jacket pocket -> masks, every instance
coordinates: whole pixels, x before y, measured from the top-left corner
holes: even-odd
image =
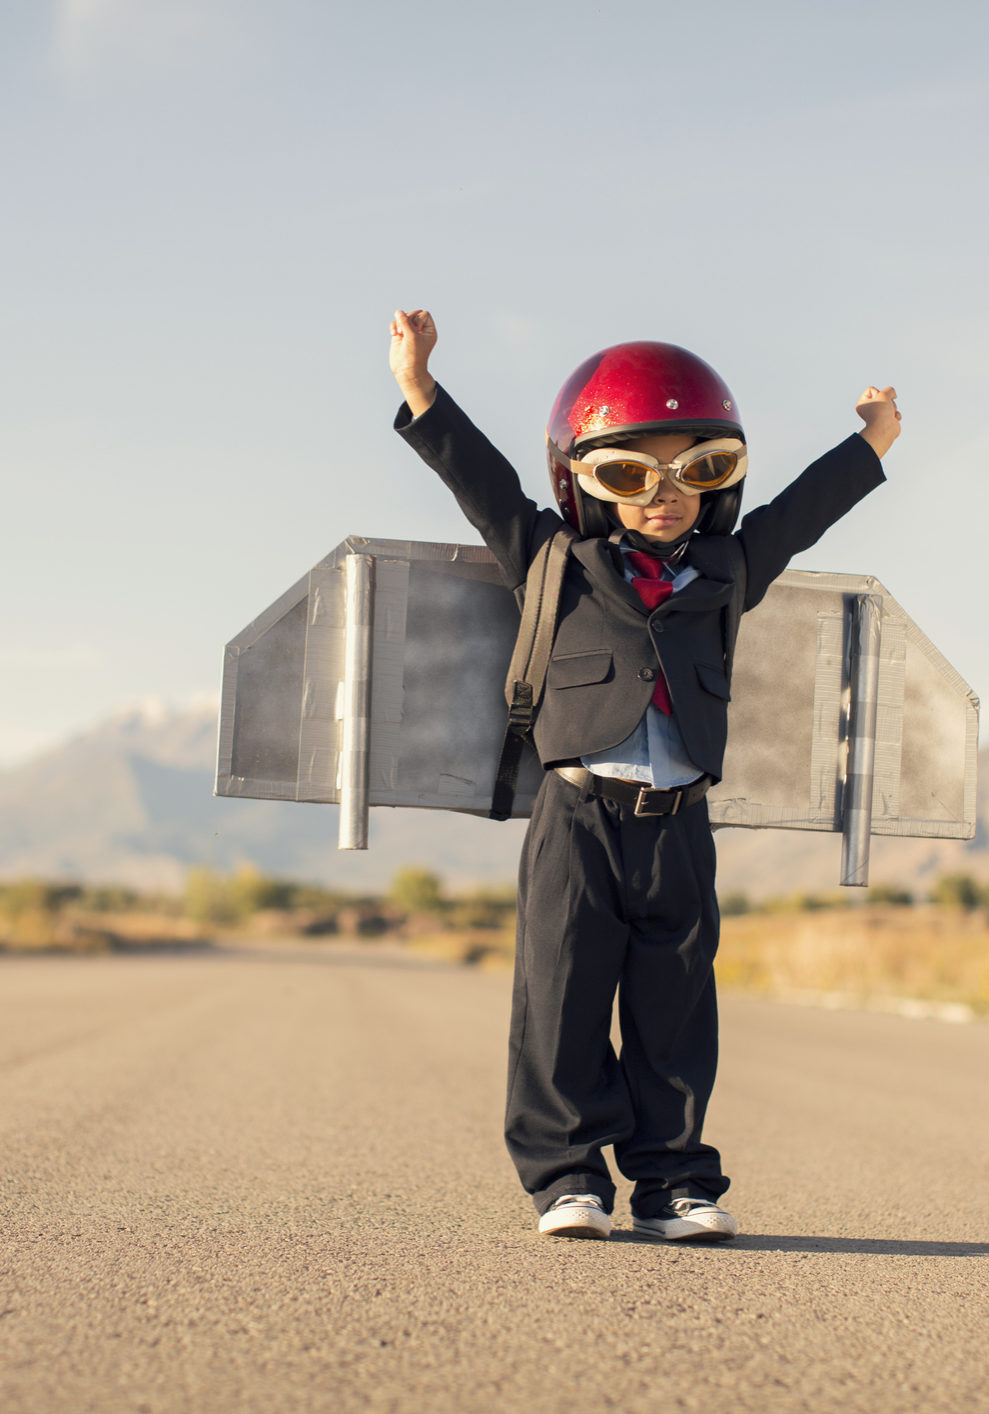
[[[611,676],[613,656],[610,650],[579,653],[552,658],[548,667],[547,684],[554,689],[596,684],[604,681]]]
[[[723,668],[704,664],[696,664],[696,671],[699,682],[704,689],[713,695],[727,702],[731,700],[729,684]]]

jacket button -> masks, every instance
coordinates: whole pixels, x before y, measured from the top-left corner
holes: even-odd
[[[640,681],[653,682],[656,678],[656,670],[649,667],[643,667],[638,671],[637,676]]]

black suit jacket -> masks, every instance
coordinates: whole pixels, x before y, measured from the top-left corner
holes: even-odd
[[[574,542],[568,564],[543,702],[534,728],[534,743],[544,767],[617,746],[633,732],[651,700],[657,665],[664,672],[688,758],[717,781],[721,776],[726,736],[729,689],[724,662],[724,613],[733,592],[727,537],[693,535],[685,560],[698,570],[698,577],[650,613],[624,578],[619,546],[599,537]],[[406,404],[396,418],[395,428],[445,482],[498,561],[507,584],[517,594],[523,589],[528,568],[539,548],[562,524],[557,512],[540,508],[524,494],[515,470],[440,387],[430,410],[413,420]],[[746,515],[735,535],[748,567],[743,609],[756,606],[795,553],[814,545],[826,529],[885,479],[877,456],[861,436],[854,434],[812,465],[774,500]]]

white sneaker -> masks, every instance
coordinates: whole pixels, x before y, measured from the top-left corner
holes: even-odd
[[[539,1219],[538,1230],[540,1234],[567,1237],[601,1239],[608,1238],[611,1231],[611,1221],[600,1198],[592,1194],[561,1195]]]
[[[641,1218],[633,1215],[633,1227],[635,1231],[671,1240],[690,1241],[724,1241],[738,1234],[738,1224],[732,1215],[711,1201],[689,1198],[672,1200],[655,1218]]]

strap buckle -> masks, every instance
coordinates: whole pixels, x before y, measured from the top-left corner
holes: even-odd
[[[533,687],[530,682],[523,680],[516,680],[513,685],[513,694],[509,709],[508,728],[513,734],[524,735],[530,730],[535,716]]]
[[[685,793],[684,788],[679,788],[674,791],[666,790],[658,790],[643,785],[639,790],[634,809],[634,816],[641,817],[664,815],[674,816],[679,812]],[[650,797],[662,796],[667,799],[673,794],[673,804],[668,808],[648,809]]]

